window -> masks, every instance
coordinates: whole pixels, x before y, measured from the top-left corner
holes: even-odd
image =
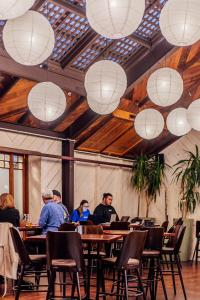
[[[14,197],[15,202],[15,206],[20,212],[20,214],[28,213],[28,194],[27,187],[28,181],[27,174],[28,176],[27,167],[27,155],[18,155],[14,154],[0,153],[0,194],[5,193],[11,193]]]

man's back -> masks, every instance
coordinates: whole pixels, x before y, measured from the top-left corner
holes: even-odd
[[[112,214],[116,214],[116,212],[113,206],[109,205],[105,205],[101,203],[102,204],[100,204],[96,207],[94,211],[94,215],[96,216],[96,223],[103,223],[110,222],[111,216]]]

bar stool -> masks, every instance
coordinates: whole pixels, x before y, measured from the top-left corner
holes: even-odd
[[[80,285],[79,278],[79,273],[81,272],[85,274],[85,269],[83,255],[82,245],[81,238],[80,234],[76,232],[71,232],[60,231],[56,232],[47,232],[47,263],[49,274],[49,286],[46,298],[47,300],[56,298],[55,293],[55,285],[56,273],[59,272],[63,273],[63,283],[56,283],[63,286],[63,298],[67,297],[66,296],[66,273],[73,273],[73,283],[72,288],[75,283],[77,289],[78,297],[76,298],[81,299]],[[85,276],[84,277],[84,282],[85,294],[86,292],[86,285]],[[73,298],[73,294],[74,290],[72,289],[71,293],[71,298]]]
[[[195,261],[196,265],[198,263],[198,259],[200,256],[198,256],[198,252],[200,251],[199,249],[200,235],[200,221],[196,221],[196,243],[192,259],[192,263],[194,259],[195,256]]]

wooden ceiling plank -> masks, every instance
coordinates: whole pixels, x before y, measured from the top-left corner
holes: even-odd
[[[85,8],[80,6],[81,5],[76,5],[71,2],[72,1],[66,0],[51,0],[51,2],[60,6],[68,10],[69,11],[74,13],[80,15],[80,16],[85,18],[86,16]]]
[[[21,108],[19,108],[15,110],[10,111],[6,113],[0,115],[0,120],[3,120],[15,115],[22,113],[25,113],[27,110],[27,108],[25,107]]]

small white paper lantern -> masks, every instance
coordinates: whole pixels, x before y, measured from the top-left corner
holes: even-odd
[[[60,87],[51,82],[43,82],[35,85],[31,90],[28,96],[28,106],[32,114],[38,119],[42,121],[47,122],[53,121],[55,120],[63,114],[66,108],[66,98],[64,93]]]
[[[16,18],[22,15],[30,9],[33,5],[35,1],[36,0],[0,0],[0,20],[4,20]]]
[[[88,104],[91,109],[95,112],[99,114],[104,115],[112,113],[118,106],[120,101],[109,104],[104,104],[91,100],[88,98],[87,97]]]
[[[187,116],[187,109],[183,108],[178,108],[173,110],[169,113],[169,114],[167,118],[166,123],[168,129],[173,135],[180,136],[187,134],[191,129],[191,127],[188,121]]]
[[[188,46],[193,44],[200,39],[200,17],[199,19],[200,11],[200,0],[168,0],[161,12],[160,19],[160,25],[161,31],[166,40],[173,45],[178,46]]]
[[[153,139],[159,136],[163,130],[164,126],[164,120],[162,114],[158,111],[154,109],[146,109],[138,113],[135,119],[135,124],[134,122],[135,129],[138,135],[143,138],[148,140]]]
[[[193,101],[188,108],[187,113],[187,115],[188,121],[192,128],[198,131],[200,131],[200,99],[196,99],[198,100]]]
[[[12,20],[8,20],[5,25],[3,31],[3,39],[4,45],[9,55],[16,61],[21,64],[26,65],[36,65],[41,63],[45,61],[51,54],[53,50],[55,41],[54,32],[48,20],[41,14],[35,11],[30,10],[22,16],[18,18]]]
[[[143,15],[145,10],[145,0],[86,0],[86,13],[89,23],[94,30],[98,33],[105,37],[113,39],[117,39],[125,37],[133,33],[138,27],[142,20]]]
[[[93,64],[88,70],[85,77],[85,88],[87,93],[87,97],[92,101],[98,102],[102,104],[108,105],[112,103],[119,103],[120,97],[123,96],[127,86],[127,81],[126,74],[122,67],[118,64],[112,61],[107,60],[103,60]]]
[[[175,103],[179,100],[183,92],[183,82],[182,78],[179,73],[175,70],[171,68],[165,67],[166,68],[161,68],[152,73],[148,80],[147,85],[147,92],[149,97],[152,102],[160,106],[166,107]]]

